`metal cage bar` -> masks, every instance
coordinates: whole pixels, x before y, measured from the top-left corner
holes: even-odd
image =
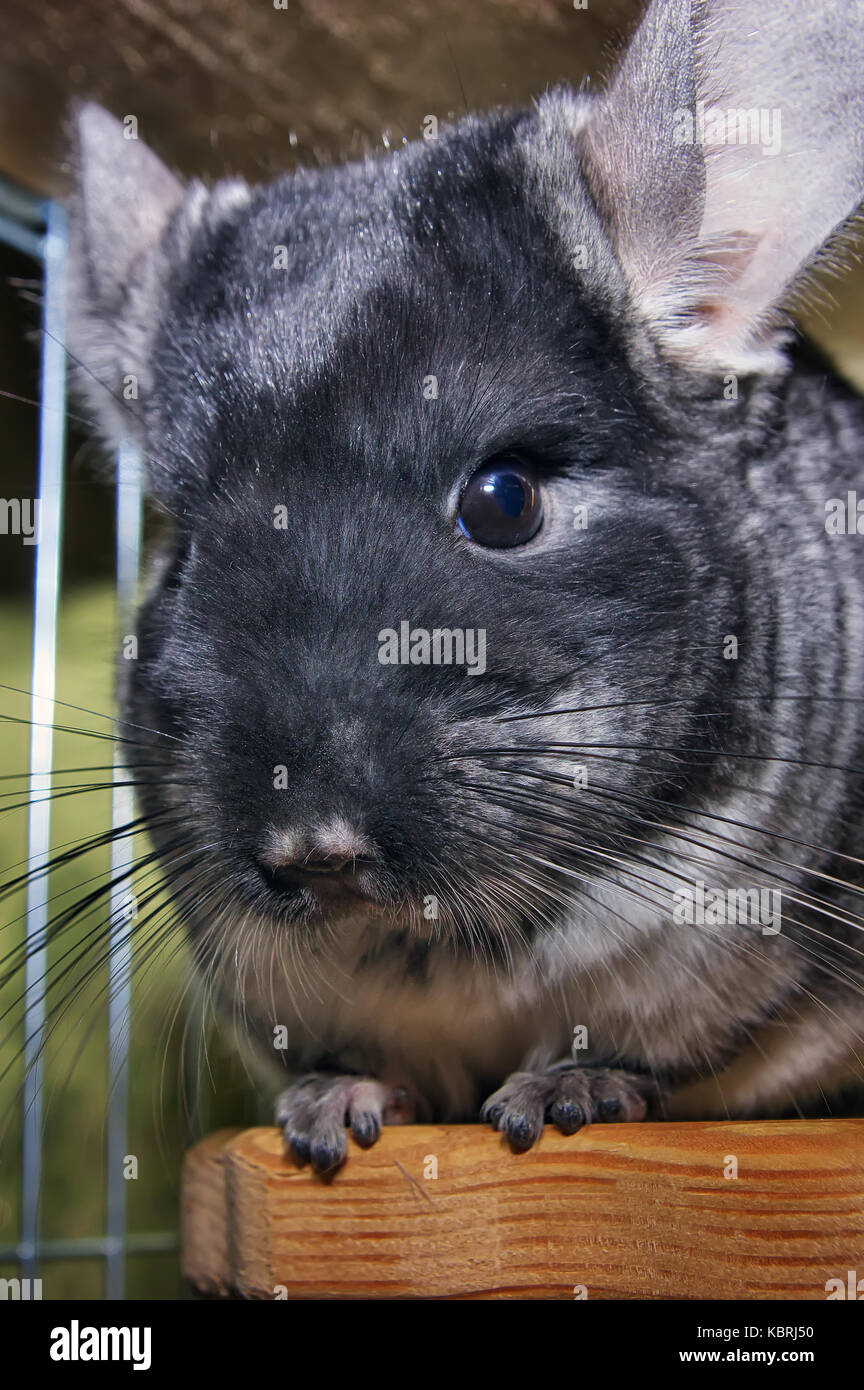
[[[67,236],[65,212],[53,202],[46,209],[42,246],[44,277],[41,353],[37,526],[30,717],[31,721],[28,829],[29,868],[46,867],[50,859],[53,738],[57,627],[63,517],[66,365],[64,352]],[[25,967],[23,1134],[22,1146],[21,1261],[23,1276],[33,1278],[37,1271],[39,1204],[42,1158],[42,1051],[45,1022],[46,929],[48,918],[48,869],[28,878],[26,905],[26,939],[28,948]]]
[[[17,1259],[22,1277],[36,1278],[42,1260],[102,1257],[105,1261],[105,1296],[111,1300],[124,1297],[126,1256],[130,1253],[163,1253],[178,1248],[175,1232],[127,1233],[124,1161],[127,1146],[128,1048],[130,1033],[132,948],[129,934],[136,910],[131,875],[111,891],[109,912],[108,1013],[109,1090],[106,1133],[106,1221],[104,1237],[40,1240],[39,1205],[42,1170],[42,1048],[45,1035],[45,972],[47,964],[48,873],[30,880],[27,891],[24,1017],[24,1083],[22,1105],[21,1221],[17,1245],[0,1249],[0,1259]],[[65,212],[59,203],[37,199],[0,181],[0,241],[42,263],[44,278],[40,375],[37,538],[34,604],[27,846],[30,868],[46,866],[50,860],[54,706],[63,524],[66,385],[65,316],[67,233]],[[129,631],[134,613],[140,563],[143,499],[140,453],[132,443],[124,443],[118,451],[116,490],[116,615],[118,636]],[[114,828],[132,820],[132,797],[120,759],[117,755],[111,815]],[[134,842],[126,837],[112,842],[111,878],[133,867]]]
[[[123,1170],[127,1139],[129,1022],[131,1010],[131,980],[132,950],[130,934],[136,911],[132,880],[128,873],[134,862],[134,839],[128,835],[112,841],[111,874],[115,882],[110,895],[108,1056],[110,1084],[107,1132],[106,1265],[106,1298],[122,1299],[125,1288],[126,1181]],[[125,441],[118,450],[116,489],[116,632],[121,640],[134,614],[140,565],[142,514],[141,462],[138,448]],[[115,754],[115,785],[112,796],[112,827],[117,828],[133,819],[133,797],[118,750]],[[116,881],[126,870],[128,875]]]

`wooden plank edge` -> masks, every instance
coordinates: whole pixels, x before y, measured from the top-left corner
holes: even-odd
[[[388,1127],[370,1151],[349,1143],[349,1160],[329,1182],[288,1161],[276,1128],[221,1132],[202,1141],[187,1154],[183,1185],[183,1269],[192,1285],[210,1295],[252,1298],[612,1298],[825,1299],[827,1282],[864,1267],[864,1119],[592,1126],[569,1138],[550,1128],[528,1154],[514,1155],[501,1137],[481,1125]]]

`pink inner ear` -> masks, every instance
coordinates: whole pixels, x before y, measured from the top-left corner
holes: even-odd
[[[715,334],[724,336],[740,332],[742,315],[736,307],[737,295],[736,288],[752,264],[760,245],[759,237],[743,232],[737,232],[728,237],[704,244],[690,263],[691,286],[695,297],[686,305],[684,321],[701,324]],[[681,298],[686,302],[686,286],[681,293]]]
[[[704,266],[706,274],[710,275],[712,266],[718,284],[728,284],[741,278],[753,260],[762,240],[760,236],[742,230],[738,230],[704,243],[700,249],[699,258],[700,264]]]
[[[864,29],[858,3],[745,0],[652,0],[605,94],[596,101],[579,136],[584,175],[607,224],[634,301],[671,356],[699,370],[775,371],[783,362],[778,333],[782,306],[824,247],[864,199]]]

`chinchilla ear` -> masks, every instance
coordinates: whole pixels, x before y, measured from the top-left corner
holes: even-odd
[[[84,256],[88,287],[100,305],[109,310],[123,299],[132,265],[157,244],[167,223],[183,199],[183,185],[138,136],[136,119],[128,116],[121,122],[95,103],[85,103],[77,111],[74,129],[78,186],[77,250]]]
[[[184,266],[200,226],[213,228],[234,209],[248,202],[249,188],[242,180],[224,180],[209,191],[197,179],[184,186],[139,137],[134,117],[119,121],[99,106],[88,102],[74,112],[71,143],[76,185],[70,204],[67,341],[73,384],[88,406],[101,433],[112,444],[123,438],[142,438],[152,374],[152,341],[166,310],[166,291],[173,273]]]
[[[631,294],[670,357],[696,370],[772,371],[784,367],[781,305],[824,246],[858,208],[864,196],[864,21],[860,0],[677,0],[652,1],[605,95],[581,106],[573,137],[589,187],[607,223]]]
[[[167,224],[184,200],[184,187],[139,137],[133,117],[121,123],[97,104],[86,103],[75,111],[71,129],[72,161],[77,185],[70,203],[70,244],[68,278],[67,344],[74,385],[90,407],[96,424],[109,441],[141,435],[138,403],[147,379],[148,352],[165,267],[158,264],[157,250]]]

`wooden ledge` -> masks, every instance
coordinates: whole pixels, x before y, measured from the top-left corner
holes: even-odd
[[[376,1146],[364,1152],[349,1140],[349,1160],[329,1183],[286,1160],[276,1128],[218,1132],[188,1151],[183,1180],[183,1256],[185,1276],[203,1293],[251,1298],[465,1298],[573,1299],[579,1285],[594,1299],[826,1299],[826,1281],[864,1268],[864,1119],[592,1126],[569,1139],[548,1128],[536,1149],[514,1156],[500,1136],[481,1126],[411,1126],[386,1128]]]

